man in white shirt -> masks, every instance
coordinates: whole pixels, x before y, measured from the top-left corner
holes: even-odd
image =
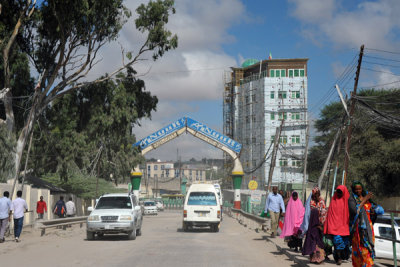
[[[24,216],[24,211],[28,212],[28,208],[27,204],[25,200],[21,198],[22,196],[22,191],[17,191],[17,197],[12,203],[13,209],[14,227],[14,231],[15,241],[18,242],[20,241],[19,238],[22,231]]]
[[[265,208],[264,211],[266,215],[268,211],[269,212],[271,219],[271,232],[272,232],[271,236],[272,238],[276,237],[279,220],[281,210],[282,212],[282,216],[286,215],[285,214],[285,207],[283,199],[281,195],[277,193],[279,191],[278,190],[277,186],[273,186],[272,189],[272,193],[271,193],[267,196]]]
[[[69,197],[69,201],[66,204],[66,213],[67,217],[71,217],[75,216],[76,211],[74,202],[72,201],[72,197]]]
[[[8,225],[11,220],[11,216],[10,218],[12,207],[12,203],[10,199],[9,198],[9,192],[5,191],[2,198],[0,198],[0,243],[3,243],[5,240],[4,236],[6,229]]]

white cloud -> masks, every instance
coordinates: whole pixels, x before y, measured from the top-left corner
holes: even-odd
[[[390,69],[385,67],[380,66],[373,69],[376,71],[371,76],[371,72],[365,73],[365,76],[369,76],[369,79],[364,79],[366,80],[361,83],[361,88],[365,88],[386,89],[399,88],[400,82],[400,77],[392,72]]]
[[[292,15],[298,19],[303,23],[304,30],[313,32],[312,36],[318,36],[317,40],[323,38],[331,43],[336,47],[359,47],[362,43],[371,48],[390,49],[395,50],[398,46],[400,42],[395,33],[400,29],[400,23],[398,17],[400,9],[400,1],[394,0],[363,1],[353,9],[345,6],[348,2],[336,0],[323,1],[315,0],[304,1],[300,0],[288,0],[292,5],[293,10]]]

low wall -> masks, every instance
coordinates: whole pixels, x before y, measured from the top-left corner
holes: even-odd
[[[88,215],[87,208],[94,205],[94,200],[87,200],[79,198],[74,195],[70,194],[65,194],[59,193],[55,194],[51,194],[49,189],[32,188],[30,185],[24,185],[24,188],[22,198],[27,202],[28,210],[33,212],[25,213],[24,218],[24,225],[29,225],[34,223],[37,217],[36,208],[36,204],[39,200],[41,195],[42,196],[47,205],[48,212],[44,214],[44,219],[47,220],[53,219],[58,217],[52,212],[56,202],[59,200],[60,196],[64,196],[64,201],[67,202],[71,196],[72,200],[75,204],[76,208],[76,216],[81,216]],[[0,183],[0,197],[2,197],[4,191],[9,191],[10,193],[12,189],[12,185],[4,183]],[[16,199],[16,191],[12,197],[12,198],[12,199]]]

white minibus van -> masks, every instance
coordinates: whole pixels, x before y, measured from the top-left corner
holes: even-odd
[[[221,215],[220,202],[217,192],[213,184],[192,184],[187,192],[184,204],[183,217],[183,230],[186,231],[194,226],[199,227],[210,227],[214,232],[218,232],[220,224],[221,219]]]

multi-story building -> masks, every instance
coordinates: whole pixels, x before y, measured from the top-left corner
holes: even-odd
[[[190,181],[206,181],[206,166],[201,165],[197,165],[185,164],[180,167],[174,167],[174,162],[167,162],[157,161],[155,162],[147,162],[147,169],[146,174],[148,178],[156,178],[162,180],[166,180],[169,178],[175,178],[184,177]]]
[[[303,163],[306,140],[307,114],[307,65],[308,59],[270,59],[261,61],[247,60],[238,68],[233,67],[231,72],[225,74],[225,83],[223,111],[224,121],[224,134],[243,144],[240,157],[245,173],[243,187],[247,186],[250,179],[257,179],[261,189],[267,184],[276,129],[282,126],[276,158],[276,162],[271,183],[289,185],[285,188],[298,188],[303,179]]]

